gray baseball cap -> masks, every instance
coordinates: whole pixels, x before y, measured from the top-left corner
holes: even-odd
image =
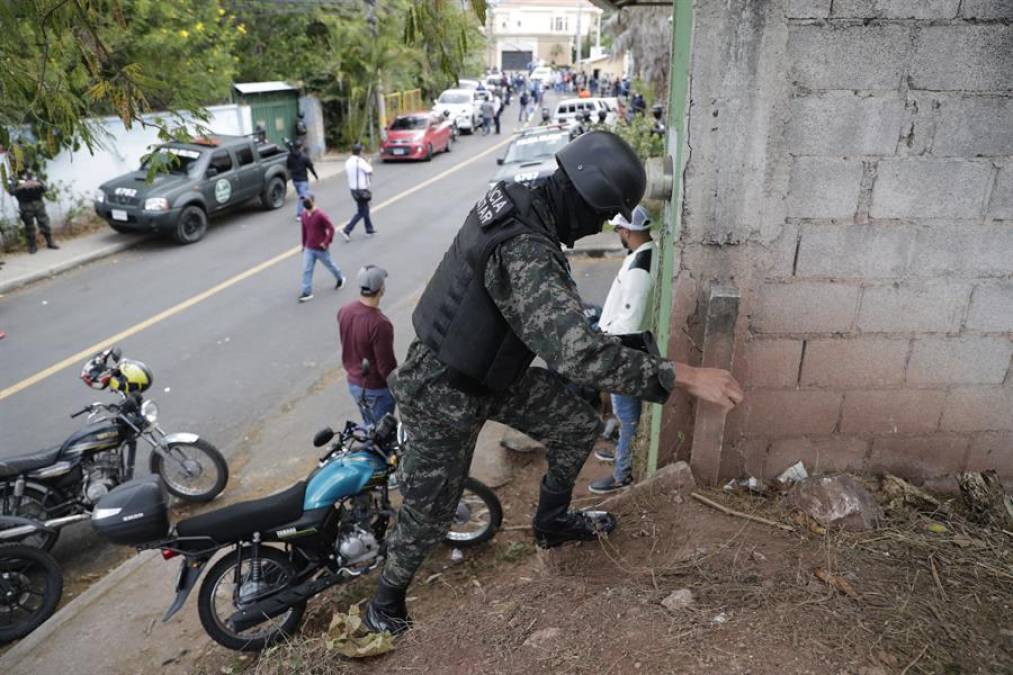
[[[357,276],[359,286],[362,293],[368,295],[373,295],[380,291],[384,285],[384,281],[388,275],[387,271],[380,267],[373,265],[367,265],[359,269]]]

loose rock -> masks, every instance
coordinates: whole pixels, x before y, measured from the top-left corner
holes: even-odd
[[[559,628],[551,627],[538,630],[531,634],[524,643],[524,646],[539,648],[547,647],[561,636],[561,631]]]
[[[861,531],[874,528],[882,518],[881,509],[868,491],[849,475],[838,475],[810,478],[796,483],[788,493],[788,499],[791,504],[826,527],[838,527],[852,531]]]
[[[694,598],[691,590],[684,588],[672,592],[669,596],[662,600],[661,604],[670,611],[674,612],[692,606],[694,602]]]

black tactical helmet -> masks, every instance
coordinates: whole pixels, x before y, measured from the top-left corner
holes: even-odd
[[[580,136],[565,146],[555,155],[558,165],[573,184],[580,196],[594,209],[608,219],[620,212],[628,220],[632,218],[632,211],[642,199],[646,189],[646,173],[640,160],[632,148],[615,134],[604,131],[591,131]]]

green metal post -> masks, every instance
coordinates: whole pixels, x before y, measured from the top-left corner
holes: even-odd
[[[672,59],[670,74],[668,117],[668,152],[673,157],[674,169],[674,183],[670,202],[666,207],[665,227],[660,238],[662,257],[659,281],[660,295],[656,322],[658,341],[662,354],[666,354],[671,332],[671,310],[672,304],[675,248],[678,244],[681,225],[682,181],[682,165],[689,96],[693,21],[693,0],[673,0]],[[651,406],[650,442],[646,467],[648,477],[657,472],[663,406],[655,404]]]

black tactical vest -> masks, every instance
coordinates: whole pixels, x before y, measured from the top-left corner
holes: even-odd
[[[428,284],[413,314],[413,324],[418,337],[448,369],[455,386],[471,393],[485,393],[505,390],[521,377],[535,356],[512,330],[485,289],[484,282],[486,263],[497,246],[520,234],[535,234],[559,246],[551,232],[554,225],[545,205],[527,187],[500,182],[473,208]]]

